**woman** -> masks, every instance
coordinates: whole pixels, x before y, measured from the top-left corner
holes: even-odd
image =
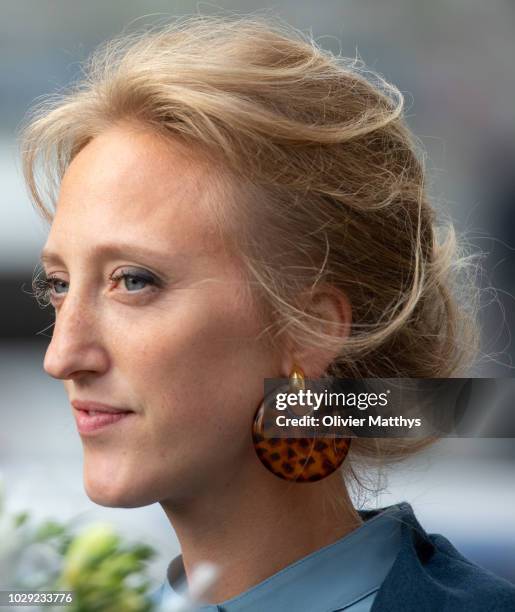
[[[42,257],[44,278],[35,283],[39,298],[54,305],[57,320],[43,365],[48,375],[64,381],[84,447],[84,485],[89,498],[100,505],[131,508],[160,502],[180,540],[182,555],[171,563],[162,593],[173,591],[201,560],[210,560],[222,571],[202,610],[251,611],[509,610],[515,607],[515,588],[463,558],[443,536],[427,536],[407,502],[375,511],[357,511],[348,493],[372,463],[403,458],[433,441],[354,438],[327,472],[307,482],[276,473],[257,451],[256,421],[263,398],[264,378],[377,377],[452,377],[466,371],[478,350],[473,291],[463,304],[456,299],[458,259],[452,225],[444,242],[437,238],[436,214],[424,193],[424,169],[402,117],[403,97],[395,87],[322,49],[298,32],[269,20],[196,17],[150,32],[109,43],[93,57],[84,80],[67,94],[41,107],[24,131],[24,169],[34,202],[51,226]]]

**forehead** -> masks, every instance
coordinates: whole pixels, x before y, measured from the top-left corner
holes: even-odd
[[[89,244],[109,238],[109,242],[134,240],[150,242],[155,247],[161,248],[186,246],[204,250],[220,248],[221,242],[215,211],[222,203],[221,189],[213,179],[214,168],[202,157],[183,143],[167,139],[147,130],[131,125],[120,125],[107,130],[95,138],[77,154],[63,177],[55,215],[47,244],[62,243]]]

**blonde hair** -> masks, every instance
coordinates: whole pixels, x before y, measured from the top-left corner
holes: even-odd
[[[150,31],[124,36],[106,44],[92,56],[83,79],[69,91],[39,106],[23,134],[24,173],[36,207],[48,221],[53,217],[44,200],[55,201],[56,188],[72,159],[91,139],[116,122],[131,120],[192,145],[226,170],[220,180],[230,194],[222,213],[225,236],[237,248],[259,301],[265,304],[272,324],[265,330],[274,339],[286,332],[301,345],[338,347],[338,354],[326,373],[344,377],[449,377],[463,375],[477,356],[479,339],[477,316],[478,297],[473,276],[477,266],[459,244],[451,222],[440,223],[426,193],[424,157],[403,119],[403,93],[358,62],[322,50],[312,38],[276,20],[253,17],[238,18],[193,16]],[[352,306],[353,320],[349,338],[321,333],[318,317],[300,304],[298,297],[324,283],[344,291]],[[352,457],[397,459],[432,442],[358,438],[351,445]]]

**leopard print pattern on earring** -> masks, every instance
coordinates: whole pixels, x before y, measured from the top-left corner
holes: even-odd
[[[337,437],[271,437],[266,435],[267,424],[265,416],[265,408],[266,404],[264,400],[256,412],[252,427],[252,435],[253,443],[257,456],[266,469],[283,480],[298,482],[315,482],[327,477],[336,471],[344,461],[349,451],[351,438]],[[302,370],[295,365],[289,379],[289,387],[291,391],[304,387],[304,376]]]

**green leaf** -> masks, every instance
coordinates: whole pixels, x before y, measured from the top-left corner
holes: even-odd
[[[112,529],[110,525],[101,523],[99,524],[93,524],[75,538],[74,538],[65,554],[65,564],[63,574],[64,580],[72,586],[76,585],[80,579],[81,575],[86,574],[105,558],[116,551],[120,541],[119,537]]]
[[[25,512],[18,513],[14,515],[14,522],[15,528],[17,528],[21,526],[28,521],[28,520],[30,516],[28,512],[24,511]]]
[[[52,520],[48,520],[41,524],[37,530],[35,536],[36,541],[41,541],[60,536],[66,534],[66,527],[58,522]]]
[[[156,556],[157,552],[153,547],[140,543],[138,543],[132,546],[132,551],[139,559],[146,560],[152,559]]]

